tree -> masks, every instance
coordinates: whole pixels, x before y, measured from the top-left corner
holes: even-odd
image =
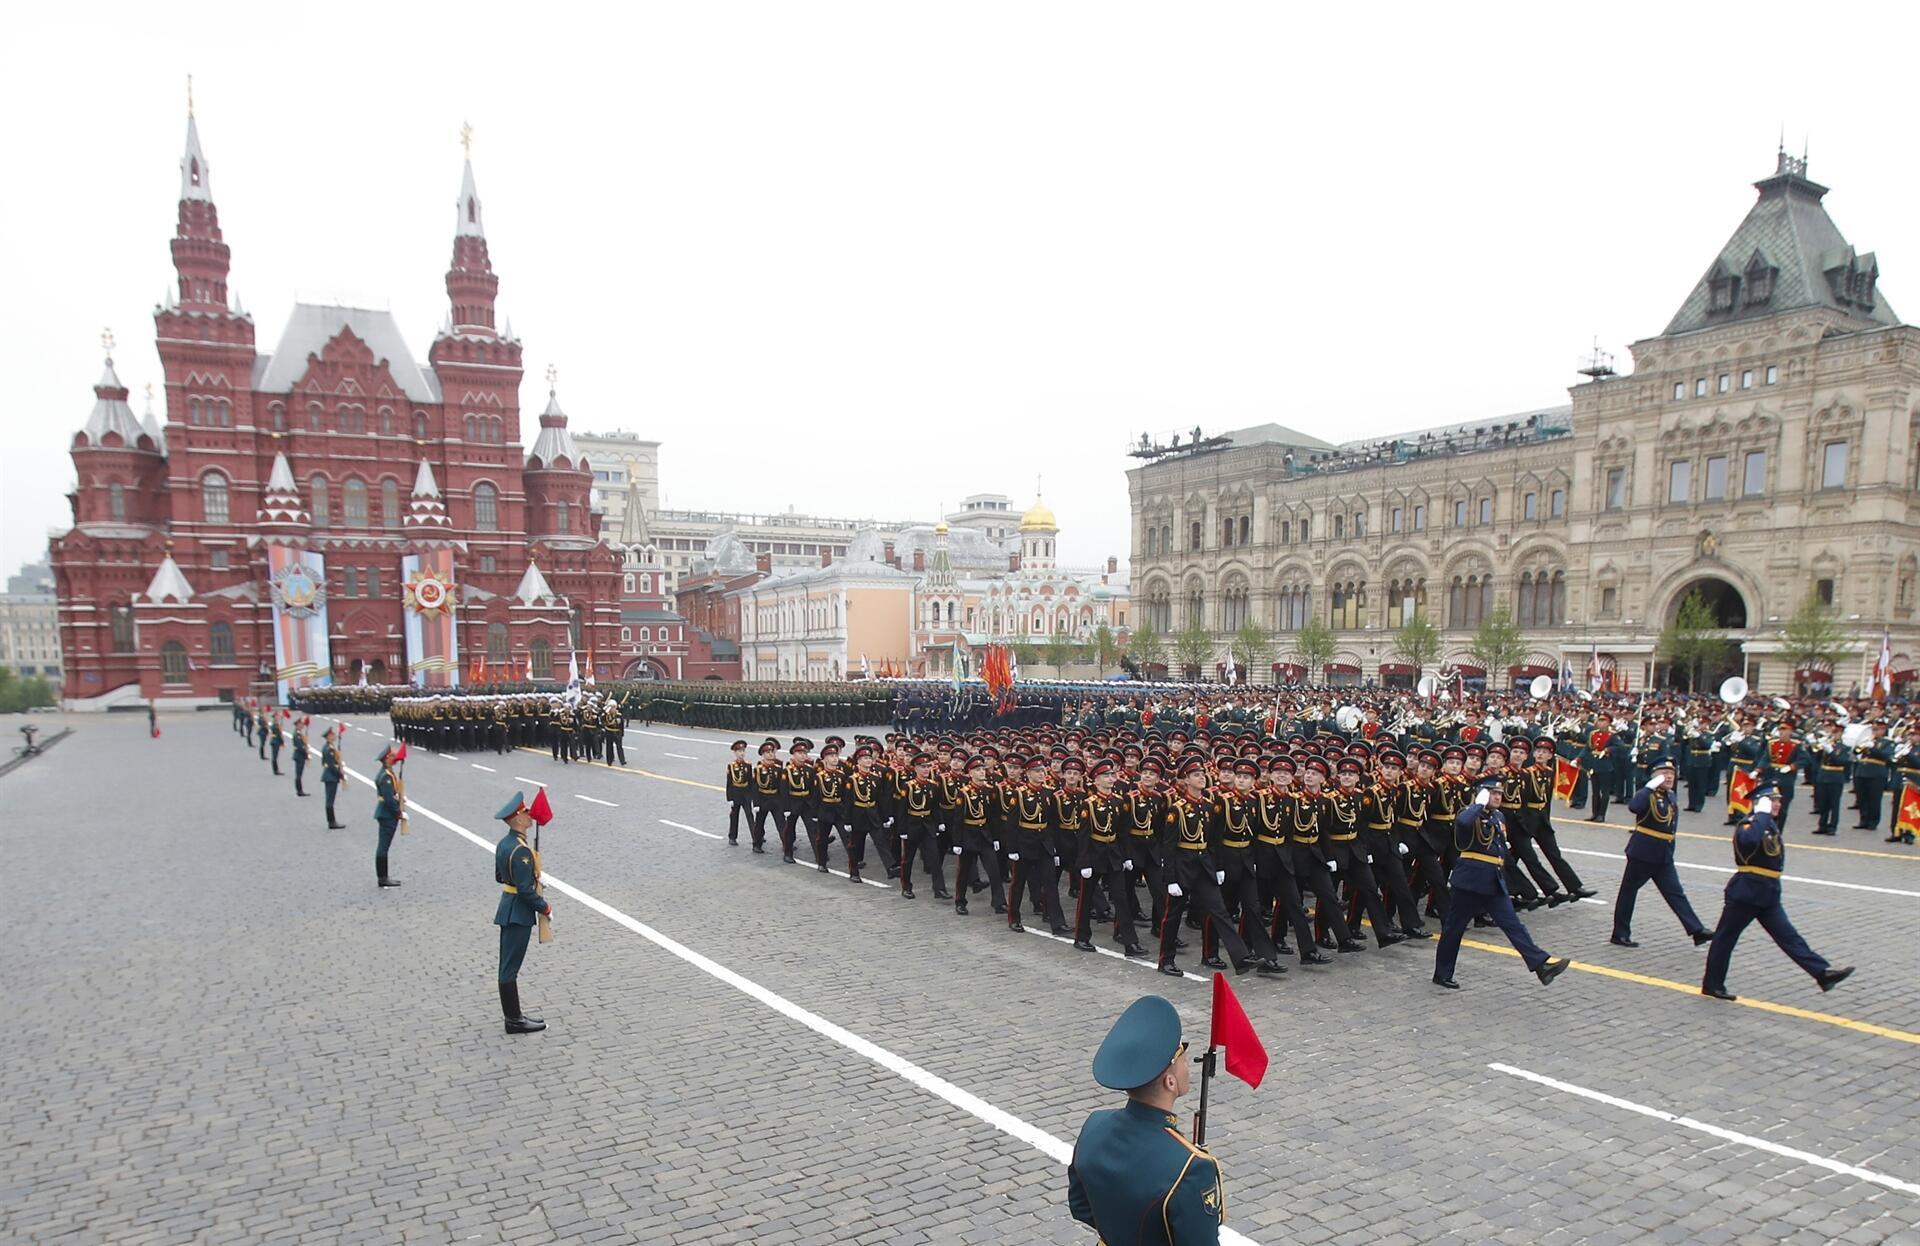
[[[1501,685],[1508,670],[1522,661],[1528,649],[1519,629],[1506,605],[1501,605],[1488,615],[1477,630],[1469,646],[1469,652],[1486,670],[1489,690]]]
[[[1049,638],[1043,649],[1043,660],[1058,671],[1063,671],[1065,667],[1072,663],[1078,655],[1079,647],[1068,634],[1062,631],[1055,631]]]
[[[1698,689],[1704,668],[1726,662],[1732,651],[1732,643],[1721,634],[1714,611],[1701,593],[1691,590],[1682,600],[1674,619],[1661,633],[1656,644],[1656,654],[1674,669],[1685,672],[1688,690]]]
[[[1107,623],[1103,622],[1094,630],[1090,647],[1091,656],[1099,674],[1104,677],[1108,670],[1117,665],[1122,655],[1122,648],[1117,638]]]
[[[1204,668],[1212,659],[1214,652],[1214,641],[1211,633],[1197,621],[1190,625],[1175,638],[1174,650],[1183,667],[1204,672]]]
[[[1836,670],[1843,660],[1858,652],[1837,620],[1837,613],[1814,593],[1808,593],[1784,626],[1781,655],[1797,669],[1824,666]]]
[[[1165,648],[1164,639],[1151,625],[1144,625],[1131,635],[1125,652],[1142,670],[1162,662]]]
[[[1424,614],[1419,614],[1396,631],[1391,650],[1414,667],[1417,676],[1423,667],[1438,657],[1442,644],[1442,639],[1438,630]]]
[[[1251,682],[1255,671],[1269,660],[1274,645],[1270,631],[1256,620],[1248,619],[1236,632],[1231,643],[1231,649],[1247,681]]]
[[[1310,619],[1293,636],[1293,652],[1306,671],[1308,682],[1324,677],[1324,667],[1332,658],[1337,648],[1337,641],[1330,627],[1317,619]]]
[[[1041,654],[1038,646],[1028,641],[1023,640],[1014,643],[1011,647],[1013,657],[1016,662],[1029,668],[1041,662]]]
[[[12,669],[0,667],[0,713],[12,713],[56,705],[57,698],[50,682],[40,677],[18,678]]]

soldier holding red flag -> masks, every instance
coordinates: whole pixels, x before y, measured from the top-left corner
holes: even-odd
[[[516,980],[536,924],[540,927],[543,943],[551,938],[551,903],[541,894],[539,854],[527,841],[527,828],[548,823],[553,816],[543,787],[530,807],[518,791],[495,815],[507,824],[508,832],[496,846],[495,877],[502,891],[493,923],[499,928],[498,986],[506,1034],[536,1033],[547,1028],[543,1019],[523,1013]]]

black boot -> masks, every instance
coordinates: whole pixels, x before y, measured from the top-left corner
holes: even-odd
[[[507,1034],[535,1033],[544,1030],[547,1026],[541,1018],[525,1016],[521,1011],[517,983],[500,983],[499,988],[504,1017],[504,1029]]]
[[[378,886],[382,888],[397,887],[401,885],[399,880],[390,878],[388,872],[388,864],[386,856],[378,856],[376,860],[376,867]]]

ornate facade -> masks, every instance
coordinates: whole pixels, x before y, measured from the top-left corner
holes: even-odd
[[[1879,290],[1876,257],[1852,249],[1832,221],[1802,161],[1781,154],[1775,174],[1757,183],[1758,200],[1660,335],[1636,342],[1628,376],[1597,366],[1567,407],[1337,446],[1274,424],[1244,430],[1129,471],[1137,620],[1169,635],[1199,621],[1221,644],[1249,619],[1275,631],[1275,675],[1299,676],[1289,637],[1311,618],[1332,627],[1339,649],[1324,674],[1336,681],[1407,680],[1412,670],[1396,652],[1395,631],[1417,613],[1442,629],[1440,664],[1483,675],[1467,650],[1479,622],[1503,605],[1522,627],[1528,657],[1490,682],[1597,665],[1612,685],[1639,689],[1660,676],[1655,640],[1691,591],[1703,595],[1741,655],[1728,669],[1770,693],[1829,675],[1839,689],[1865,683],[1884,628],[1891,635],[1895,683],[1911,681],[1920,638],[1915,596],[1920,557],[1920,334],[1900,323]],[[1802,671],[1781,657],[1784,623],[1810,594],[1830,603],[1861,653],[1836,672]]]

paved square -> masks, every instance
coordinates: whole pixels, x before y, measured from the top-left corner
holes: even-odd
[[[133,717],[76,718],[77,734],[0,782],[17,929],[5,976],[14,1032],[0,1059],[9,1156],[0,1190],[0,1238],[9,1241],[628,1241],[674,1243],[1081,1243],[1093,1237],[1066,1215],[1060,1162],[1086,1111],[1113,1103],[1088,1077],[1089,1056],[1113,1016],[1138,993],[1165,992],[1204,1034],[1207,986],[1005,928],[979,904],[971,917],[726,846],[719,778],[726,736],[667,726],[629,731],[629,770],[555,763],[543,752],[447,758],[416,750],[407,770],[414,829],[393,850],[400,890],[375,890],[370,791],[349,785],[339,833],[211,715],[166,720],[158,741]],[[1218,1081],[1209,1141],[1225,1168],[1230,1227],[1266,1243],[1920,1241],[1919,963],[1905,929],[1920,907],[1920,855],[1859,832],[1812,848],[1797,809],[1789,845],[1788,909],[1816,949],[1860,972],[1824,996],[1756,930],[1743,941],[1731,975],[1737,1006],[1698,996],[1701,955],[1649,889],[1636,922],[1637,952],[1606,945],[1622,832],[1557,816],[1563,845],[1602,898],[1530,916],[1541,944],[1577,964],[1548,990],[1496,949],[1463,952],[1457,995],[1430,988],[1432,943],[1371,951],[1237,987],[1274,1060],[1262,1088]],[[493,842],[492,810],[524,779],[549,783],[559,818],[542,837],[560,937],[530,952],[521,991],[552,1028],[529,1039],[502,1035],[492,983],[494,886],[488,854],[446,823]],[[1686,820],[1681,874],[1703,919],[1717,915],[1728,855],[1716,815]],[[365,776],[385,722],[365,719],[349,735],[347,763]],[[1690,1120],[1678,1122],[1581,1096],[1553,1082]]]

